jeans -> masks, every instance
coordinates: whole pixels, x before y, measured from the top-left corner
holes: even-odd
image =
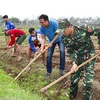
[[[47,72],[50,73],[52,72],[52,57],[56,44],[58,44],[60,52],[60,70],[64,70],[65,66],[65,47],[63,41],[62,40],[56,43],[53,43],[52,48],[51,46],[48,50],[47,59],[47,67],[46,65],[47,69]],[[56,59],[55,58],[55,60],[56,60]]]

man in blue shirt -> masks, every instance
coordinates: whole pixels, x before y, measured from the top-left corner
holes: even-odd
[[[61,33],[57,32],[58,26],[58,22],[57,21],[52,19],[53,20],[49,20],[48,16],[44,14],[43,14],[39,16],[39,20],[41,27],[40,26],[40,31],[42,35],[42,39],[41,50],[42,53],[43,49],[43,48],[45,44],[45,36],[47,36],[49,40],[49,47],[47,57],[47,76],[51,76],[50,75],[52,71],[52,57],[56,44],[59,46],[60,54],[60,75],[64,75],[65,61],[65,49],[64,44],[62,40],[62,36]]]
[[[15,25],[9,20],[8,15],[4,15],[2,18],[4,19],[5,25],[6,30],[10,30],[15,28]],[[6,45],[7,43],[7,46],[10,40],[10,36],[5,34]],[[16,48],[15,50],[15,43],[14,46],[14,51],[13,56],[15,56],[16,50],[15,52]]]
[[[9,30],[16,28],[15,27],[15,25],[8,19],[8,15],[4,15],[2,18],[4,19],[6,29]]]
[[[5,28],[8,30],[14,29],[15,27],[16,26],[12,23],[11,22],[8,18],[8,15],[4,15],[2,18],[4,19],[5,24]],[[6,42],[7,46],[10,40],[10,37],[7,35],[5,35]]]

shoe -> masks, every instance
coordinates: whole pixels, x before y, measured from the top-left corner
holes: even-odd
[[[19,57],[17,60],[17,62],[20,62],[22,59],[22,57]]]
[[[60,76],[61,76],[65,75],[65,71],[64,70],[60,70]]]
[[[47,66],[46,62],[41,62],[45,65],[43,66]]]
[[[50,78],[51,73],[47,73],[46,76],[46,78]]]
[[[44,62],[44,66],[47,66],[46,62],[45,64]]]
[[[27,61],[26,64],[26,66],[31,62]]]
[[[12,57],[16,57],[15,53],[14,55],[13,53]]]
[[[27,72],[30,71],[31,67],[28,67],[26,70]]]

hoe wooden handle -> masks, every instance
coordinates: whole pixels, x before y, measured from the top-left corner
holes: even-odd
[[[64,75],[56,80],[45,87],[44,87],[39,91],[44,92],[52,86],[56,84],[68,76],[74,72],[72,71],[70,71]],[[78,66],[78,70],[80,68],[94,59],[100,55],[98,54],[96,55],[83,63]]]
[[[20,72],[14,80],[16,80],[27,68],[39,57],[41,57],[39,56],[43,53],[39,53],[27,66]],[[44,52],[50,47],[48,46],[42,51]]]
[[[10,48],[4,47],[0,47],[0,50],[5,49],[5,50],[10,49],[15,47],[13,46]]]

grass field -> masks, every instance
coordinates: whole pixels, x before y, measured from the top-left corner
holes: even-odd
[[[9,75],[5,75],[7,74],[5,73],[0,69],[0,100],[38,100],[42,99],[38,96],[40,95],[34,94],[36,93],[32,94],[28,91],[24,91],[26,90],[20,88],[18,84],[15,82],[14,83],[13,77],[12,79]]]

